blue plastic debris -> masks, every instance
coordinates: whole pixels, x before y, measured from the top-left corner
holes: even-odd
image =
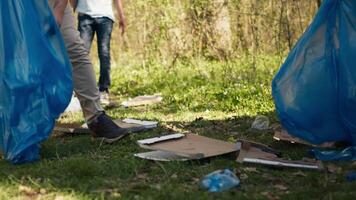
[[[234,187],[236,187],[240,185],[240,181],[238,177],[230,170],[229,169],[225,169],[223,170],[219,170],[211,173],[205,176],[202,181],[202,184],[204,188],[208,189],[209,192],[220,192],[225,191]]]
[[[350,182],[356,181],[356,172],[349,172],[346,176],[347,181]]]
[[[352,147],[349,147],[343,150],[337,151],[339,150],[324,150],[314,149],[310,150],[310,153],[315,156],[318,160],[327,161],[356,161],[356,146]]]
[[[277,113],[284,128],[286,128],[289,134],[299,137],[313,144],[320,144],[325,142],[344,141],[351,143],[351,145],[356,145],[356,69],[355,65],[356,51],[356,0],[324,0],[322,5],[312,23],[290,53],[285,62],[275,77],[272,84],[272,91],[275,103]]]
[[[0,121],[0,151],[2,151],[6,160],[16,164],[34,161],[39,159],[40,143],[47,139],[53,128],[56,119],[60,113],[64,111],[70,100],[72,92],[72,86],[71,67],[60,32],[49,8],[47,0],[5,0],[0,2]]]

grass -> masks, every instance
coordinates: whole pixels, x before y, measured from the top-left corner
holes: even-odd
[[[307,147],[272,141],[272,130],[258,131],[250,129],[255,116],[261,114],[268,116],[272,124],[278,122],[275,115],[270,85],[272,78],[280,64],[279,58],[261,56],[254,62],[248,58],[242,58],[229,62],[221,62],[201,60],[181,61],[174,66],[169,67],[156,63],[151,63],[145,68],[140,64],[133,62],[123,62],[122,66],[112,68],[113,83],[112,92],[118,102],[137,95],[160,93],[164,98],[163,104],[126,109],[120,107],[108,109],[108,113],[116,118],[128,117],[160,121],[160,127],[152,131],[129,136],[121,142],[110,145],[106,145],[85,135],[54,136],[43,143],[40,161],[30,164],[14,166],[2,160],[0,162],[0,199],[148,199],[356,199],[356,183],[350,183],[345,180],[345,173],[356,169],[355,164],[338,162],[336,173],[301,171],[294,169],[277,169],[254,165],[243,165],[235,163],[236,155],[232,154],[199,161],[162,163],[143,160],[133,157],[133,153],[145,151],[136,144],[136,140],[166,133],[186,131],[228,141],[234,141],[241,138],[262,142],[282,151],[285,158],[300,159],[307,156]],[[241,187],[213,195],[200,188],[200,181],[203,176],[215,170],[233,168],[241,178]],[[63,116],[59,121],[74,122],[83,122],[80,114]]]

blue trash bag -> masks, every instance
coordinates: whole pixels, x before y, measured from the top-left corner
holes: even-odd
[[[71,67],[66,50],[57,25],[46,0],[5,0],[0,2],[0,121],[0,148],[4,155],[5,159],[15,164],[31,162],[39,159],[40,143],[48,138],[54,126],[55,120],[64,111],[70,100],[73,88],[72,89]]]
[[[342,150],[328,150],[312,149],[308,152],[312,155],[316,157],[316,159],[324,161],[356,161],[356,146],[351,146],[353,147],[349,147]]]
[[[311,24],[292,50],[284,63],[272,82],[272,92],[274,99],[277,113],[283,126],[290,134],[301,138],[314,144],[320,144],[324,142],[337,141],[345,141],[351,143],[351,145],[356,145],[356,69],[354,60],[356,57],[356,0],[324,0],[322,5]]]

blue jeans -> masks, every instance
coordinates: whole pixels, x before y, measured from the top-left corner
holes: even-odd
[[[98,87],[99,85],[99,91],[103,92],[104,91],[109,92],[109,88],[111,83],[110,74],[111,62],[110,49],[110,45],[111,35],[113,27],[113,21],[107,17],[93,18],[88,15],[82,14],[78,14],[78,28],[81,37],[84,41],[85,48],[90,52],[91,45],[95,34],[95,32],[97,36],[97,40],[98,52],[100,63],[100,73]]]

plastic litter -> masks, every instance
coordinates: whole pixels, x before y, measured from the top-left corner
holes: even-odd
[[[353,172],[349,172],[346,176],[347,181],[350,182],[356,181],[356,172],[355,171]]]
[[[329,151],[325,151],[317,149],[314,149],[310,150],[310,153],[315,156],[318,160],[327,161],[356,161],[356,146],[352,147],[349,147],[345,149],[340,151],[334,150]]]
[[[320,144],[325,142],[344,141],[349,142],[356,146],[356,70],[355,66],[356,48],[356,31],[355,27],[356,21],[356,0],[324,0],[312,23],[297,43],[291,52],[272,82],[272,92],[274,99],[277,113],[284,128],[286,128],[289,134],[299,137],[313,144]]]
[[[53,16],[46,0],[6,0],[0,2],[0,106],[0,151],[2,151],[6,160],[16,164],[34,161],[39,159],[40,144],[43,140],[47,139],[55,123],[55,119],[63,112],[71,99],[72,89],[71,67],[62,38]]]
[[[79,99],[74,95],[73,95],[69,104],[65,110],[64,112],[72,112],[72,113],[76,112],[80,112],[82,111]]]
[[[269,127],[269,121],[268,117],[261,115],[257,115],[255,119],[251,126],[251,128],[259,130],[267,130]]]
[[[202,183],[203,187],[207,189],[210,192],[222,192],[238,186],[240,185],[240,181],[238,177],[229,169],[225,169],[223,170],[219,170],[211,173],[207,175],[203,178]]]

